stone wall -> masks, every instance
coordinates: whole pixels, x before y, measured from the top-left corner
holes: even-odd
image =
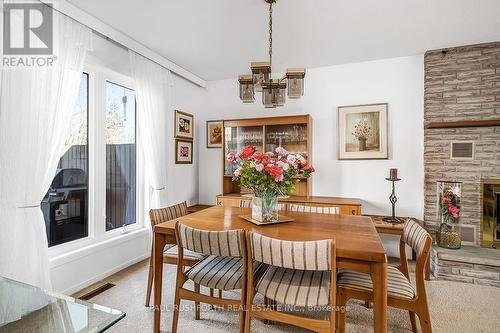
[[[425,125],[431,122],[500,119],[500,42],[429,51],[425,55]],[[424,213],[426,222],[434,232],[437,226],[436,205],[436,182],[439,180],[462,181],[462,203],[461,224],[476,225],[476,245],[480,245],[481,238],[480,215],[480,182],[482,178],[500,178],[500,127],[425,129],[424,136],[425,194]],[[450,159],[450,149],[451,141],[475,141],[475,159],[466,161]]]

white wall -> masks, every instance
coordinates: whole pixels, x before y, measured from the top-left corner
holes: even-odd
[[[51,275],[54,290],[68,294],[75,292],[149,256],[151,240],[150,231],[150,224],[147,210],[144,214],[138,213],[138,222],[143,223],[144,228],[125,235],[121,235],[97,244],[82,240],[74,247],[64,245],[69,251],[63,251],[51,247]],[[190,204],[196,204],[198,200],[198,164],[197,151],[199,135],[195,133],[193,165],[176,165],[174,157],[173,119],[175,109],[194,114],[196,122],[203,110],[206,93],[205,89],[198,86],[176,75],[172,75],[173,81],[170,109],[164,111],[169,113],[165,127],[169,133],[169,141],[165,143],[169,158],[168,163],[168,182],[167,186],[168,202],[171,204],[186,200]],[[118,46],[96,36],[94,42],[94,50],[87,59],[90,66],[100,66],[126,76],[130,76],[130,70],[127,52]],[[145,207],[149,207],[146,193]]]
[[[388,200],[390,193],[390,183],[385,180],[389,172],[389,168],[398,168],[402,181],[397,183],[396,188],[398,199],[396,214],[423,218],[423,184],[424,179],[423,156],[423,55],[409,57],[397,58],[311,69],[307,71],[305,79],[305,94],[302,99],[294,100],[288,99],[283,108],[265,109],[259,101],[252,104],[242,104],[238,96],[238,86],[236,78],[229,80],[213,81],[208,83],[208,107],[203,114],[205,118],[198,121],[199,132],[205,133],[205,120],[272,116],[276,115],[309,114],[313,117],[313,164],[317,171],[313,176],[313,195],[353,197],[363,199],[363,214],[390,214],[390,204]],[[337,107],[345,105],[370,104],[371,103],[389,103],[389,160],[337,160]],[[206,140],[204,136],[200,144],[199,197],[200,203],[214,204],[216,195],[221,193],[221,149],[206,149]],[[260,98],[260,93],[256,93],[256,99]]]

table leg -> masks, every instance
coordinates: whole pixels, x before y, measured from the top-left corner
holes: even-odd
[[[160,331],[161,303],[162,291],[163,263],[163,250],[166,244],[166,238],[164,234],[157,233],[155,232],[153,236],[154,238],[153,243],[154,249],[153,253],[154,281],[154,332],[159,333]]]
[[[370,269],[371,276],[373,284],[373,293],[374,303],[373,307],[374,319],[374,332],[379,333],[387,333],[387,262],[383,263],[372,263]]]

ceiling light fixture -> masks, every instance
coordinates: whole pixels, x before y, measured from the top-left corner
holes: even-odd
[[[286,75],[279,79],[272,79],[272,7],[276,0],[264,0],[269,6],[269,62],[252,62],[251,67],[252,75],[242,75],[238,77],[240,97],[243,103],[253,103],[255,98],[255,92],[262,92],[262,102],[266,108],[271,108],[283,106],[285,102],[285,89],[289,98],[299,98],[303,96],[304,90],[304,85],[305,69],[301,68],[291,69],[287,69]]]

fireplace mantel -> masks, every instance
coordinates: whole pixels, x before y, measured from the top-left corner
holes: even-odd
[[[491,119],[489,120],[479,120],[457,121],[435,122],[431,122],[427,124],[426,128],[429,129],[457,128],[480,127],[496,127],[500,126],[500,119]]]

